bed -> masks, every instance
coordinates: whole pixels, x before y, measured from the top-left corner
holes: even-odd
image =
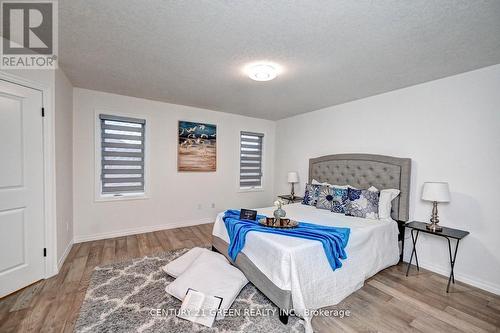
[[[247,277],[251,282],[282,310],[292,309],[306,320],[306,330],[310,331],[310,321],[312,317],[308,311],[336,304],[349,295],[363,286],[365,280],[385,268],[397,264],[400,258],[401,248],[398,243],[398,236],[401,230],[401,223],[408,220],[411,159],[369,154],[338,154],[309,159],[309,183],[313,180],[341,185],[348,184],[358,188],[367,188],[373,185],[379,189],[392,188],[400,189],[401,193],[392,203],[391,219],[374,220],[345,216],[298,203],[285,206],[287,217],[301,221],[319,224],[351,228],[350,238],[346,250],[348,257],[343,263],[342,268],[332,271],[329,265],[320,242],[298,238],[266,233],[252,232],[247,235],[246,244],[234,263]],[[217,216],[213,231],[213,249],[227,256],[229,238],[221,214]],[[258,209],[259,214],[272,216],[273,207]],[[281,319],[285,324],[288,318],[281,315]]]

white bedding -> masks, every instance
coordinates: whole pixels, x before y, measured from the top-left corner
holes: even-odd
[[[397,223],[393,220],[376,220],[350,217],[298,203],[284,206],[288,217],[296,220],[330,226],[349,227],[351,231],[346,249],[347,259],[342,261],[343,266],[333,272],[328,262],[321,243],[317,241],[260,232],[251,232],[247,234],[246,242],[242,252],[277,286],[282,289],[291,291],[294,310],[306,319],[307,324],[310,328],[310,319],[306,314],[306,309],[312,310],[339,303],[343,299],[363,286],[365,280],[385,268],[396,264],[399,260],[398,233]],[[217,217],[212,234],[229,243],[229,238],[222,217],[224,213],[220,213]],[[274,207],[258,209],[258,213],[271,217]]]

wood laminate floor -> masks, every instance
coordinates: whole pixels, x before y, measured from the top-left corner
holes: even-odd
[[[364,287],[331,309],[348,309],[351,315],[342,319],[329,317],[316,317],[312,322],[316,332],[401,332],[408,331],[435,332],[500,332],[500,297],[473,287],[458,282],[451,287],[449,295],[445,291],[447,281],[445,277],[422,269],[417,273],[413,268],[410,277],[406,278],[404,274],[406,266],[401,264],[382,271],[367,281]],[[195,226],[75,244],[72,248],[59,274],[47,280],[43,280],[0,300],[0,332],[72,332],[93,270],[95,266],[180,248],[211,244],[211,224]]]

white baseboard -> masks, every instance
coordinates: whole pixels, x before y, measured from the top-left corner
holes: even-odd
[[[171,229],[196,225],[212,223],[214,222],[214,218],[203,218],[203,219],[183,221],[175,223],[164,224],[162,225],[146,226],[124,229],[117,231],[100,233],[96,234],[75,236],[74,243],[78,243],[97,240],[119,237],[150,232],[161,230]]]
[[[74,242],[73,239],[71,239],[66,248],[63,254],[59,260],[58,259],[57,267],[57,271],[59,271],[64,263],[72,247]]]
[[[459,273],[455,270],[454,272],[455,280],[462,282],[495,294],[500,296],[500,285],[485,281],[469,275]],[[450,273],[450,267],[445,268],[428,262],[423,262],[419,260],[419,266],[423,268],[448,277]]]

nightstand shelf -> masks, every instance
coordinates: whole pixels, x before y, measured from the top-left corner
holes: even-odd
[[[292,197],[292,196],[288,194],[289,195],[278,195],[278,199],[279,198],[286,201],[286,205],[287,204],[298,202],[301,202],[303,199],[303,197],[296,196]]]
[[[407,223],[403,227],[411,229],[411,234],[413,246],[412,252],[410,258],[407,269],[406,276],[408,276],[412,261],[414,255],[415,258],[417,270],[419,270],[418,258],[417,256],[416,245],[418,238],[420,232],[422,232],[445,238],[447,239],[448,243],[449,257],[451,269],[450,275],[448,281],[446,292],[449,293],[450,282],[455,283],[454,276],[454,267],[456,259],[457,253],[458,248],[460,240],[469,234],[470,232],[446,227],[442,227],[442,231],[436,231],[436,232],[426,229],[427,223],[414,221]],[[451,238],[456,240],[455,250],[452,251]],[[416,231],[416,234],[413,233]]]

